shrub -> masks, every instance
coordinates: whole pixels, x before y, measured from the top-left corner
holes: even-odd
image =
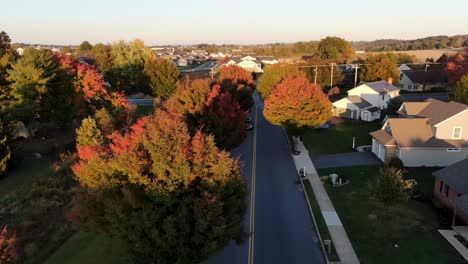
[[[416,181],[412,179],[410,180],[405,180],[403,177],[403,171],[397,168],[386,166],[379,170],[379,175],[375,180],[371,181],[369,185],[372,197],[378,201],[385,203],[392,203],[408,201],[411,197],[413,193],[413,189],[416,184]]]
[[[397,157],[395,157],[391,158],[387,163],[387,166],[394,168],[399,169],[403,171],[404,171],[404,165],[401,159]]]

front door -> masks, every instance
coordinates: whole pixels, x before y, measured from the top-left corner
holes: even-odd
[[[369,113],[366,111],[364,111],[362,115],[362,120],[369,121],[370,121],[368,115],[369,117]]]

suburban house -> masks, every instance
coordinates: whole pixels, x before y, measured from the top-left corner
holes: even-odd
[[[433,190],[434,197],[447,207],[453,209],[455,215],[468,224],[468,159],[465,159],[452,165],[432,173],[435,178],[434,192]]]
[[[188,66],[188,63],[187,59],[186,59],[182,57],[179,57],[173,60],[174,64],[175,64],[179,67],[184,67]]]
[[[358,86],[348,91],[348,96],[340,100],[333,102],[332,114],[336,116],[367,121],[373,121],[379,119],[381,115],[381,110],[386,108],[390,99],[399,96],[399,88],[393,85],[390,77],[389,81],[381,81],[365,83]]]
[[[278,59],[271,57],[254,57],[250,55],[246,55],[248,56],[240,57],[233,57],[228,60],[228,61],[224,64],[228,66],[231,65],[236,65],[243,68],[248,71],[251,72],[256,72],[260,73],[264,71],[262,69],[264,64],[274,64],[278,63]]]
[[[447,83],[447,76],[443,69],[439,67],[431,67],[424,69],[412,69],[405,64],[401,64],[398,68],[400,72],[400,79],[398,85],[397,85],[400,89],[408,91],[415,92],[426,90],[431,90],[435,88],[441,88],[446,89],[448,84]]]
[[[24,49],[20,47],[16,49],[16,51],[19,56],[23,56],[24,52]]]
[[[422,102],[404,102],[398,111],[400,118],[388,118],[381,129],[370,133],[372,137],[372,152],[381,160],[385,162],[394,157],[400,158],[405,166],[417,167],[422,166],[448,166],[463,159],[467,158],[468,152],[468,106],[463,104],[451,101],[447,103],[432,98]]]

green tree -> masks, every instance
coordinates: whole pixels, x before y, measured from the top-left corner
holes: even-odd
[[[100,108],[102,109],[97,110],[95,114],[95,118],[98,126],[104,135],[110,135],[116,128],[116,123],[117,123],[115,119],[110,112],[110,111],[105,108]]]
[[[309,66],[300,69],[305,72],[309,81],[317,84],[322,87],[330,87],[331,81],[331,68],[333,65],[333,85],[343,82],[344,76],[342,72],[334,65],[330,64],[334,61],[330,59],[325,60],[318,58],[312,58],[301,66]],[[329,66],[323,66],[325,65],[331,65]],[[315,65],[320,65],[316,67]]]
[[[1,31],[0,34],[0,57],[7,53],[11,46],[11,40],[9,36],[5,31]]]
[[[96,66],[99,71],[103,74],[106,75],[108,72],[112,70],[113,66],[113,58],[111,52],[111,48],[109,45],[105,45],[101,43],[99,43],[94,45],[93,50]]]
[[[257,90],[262,97],[264,99],[268,98],[272,90],[288,75],[296,77],[304,77],[305,73],[298,69],[297,65],[285,64],[276,64],[266,68],[263,74],[260,78],[257,86]]]
[[[143,41],[137,39],[127,44],[123,41],[120,41],[112,45],[111,52],[111,56],[113,59],[113,68],[111,73],[107,74],[114,88],[126,91],[127,93],[136,92],[150,92],[147,78],[144,72],[144,65],[146,60],[152,59],[156,56],[149,49],[145,48]]]
[[[385,166],[379,170],[379,175],[372,181],[370,181],[369,186],[373,198],[381,202],[388,204],[407,201],[411,198],[413,189],[416,184],[415,180],[405,180],[403,176],[403,171],[395,167]]]
[[[243,234],[243,217],[245,213],[247,188],[241,176],[239,161],[230,157],[229,153],[217,149],[212,136],[206,136],[199,132],[191,136],[185,123],[179,116],[158,109],[154,115],[139,120],[125,135],[115,134],[108,145],[103,145],[93,150],[86,147],[78,147],[80,161],[73,168],[78,180],[83,188],[75,199],[74,211],[80,224],[93,230],[103,232],[126,241],[135,262],[146,263],[199,263],[225,246],[233,239],[241,242]]]
[[[9,162],[11,158],[11,154],[8,143],[6,133],[3,128],[2,120],[0,118],[0,178],[4,177],[6,174],[8,167]]]
[[[48,50],[38,50],[29,48],[25,50],[23,57],[22,57],[8,69],[8,75],[7,79],[10,83],[11,90],[7,96],[12,99],[10,100],[16,116],[23,121],[27,121],[38,116],[40,117],[47,107],[47,100],[44,99],[47,92],[51,90],[58,90],[62,88],[61,77],[59,66],[54,57],[53,53]],[[53,99],[58,103],[58,98]],[[64,102],[59,103],[63,105]],[[69,97],[70,95],[65,95]]]
[[[84,52],[84,54],[88,53],[92,51],[93,47],[88,41],[83,41],[78,48],[77,51],[79,54],[83,54]]]
[[[403,96],[396,96],[398,97],[391,98],[389,102],[388,103],[387,109],[386,109],[389,114],[397,114],[396,112],[398,111],[402,104],[403,104],[404,100]]]
[[[77,138],[76,137],[77,145],[77,146],[100,145],[104,143],[104,137],[101,131],[98,127],[95,119],[94,119],[90,117],[83,119],[81,126],[76,130]]]
[[[170,61],[165,59],[154,58],[146,61],[144,67],[144,71],[147,76],[149,80],[149,85],[152,91],[153,96],[167,98],[173,94],[177,88],[179,73],[177,66]]]
[[[327,37],[319,41],[317,52],[318,56],[322,59],[330,59],[336,62],[343,62],[350,58],[353,54],[352,47],[350,43],[343,39],[338,37]]]
[[[453,93],[452,97],[454,101],[468,105],[468,74],[465,74],[457,83],[453,91]]]
[[[387,53],[388,54],[383,54],[369,55],[365,61],[361,69],[360,76],[361,80],[370,82],[373,81],[388,80],[389,78],[393,78],[393,84],[397,83],[400,75],[398,70],[397,63],[392,55]]]

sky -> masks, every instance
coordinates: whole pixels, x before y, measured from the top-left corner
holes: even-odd
[[[436,35],[468,34],[468,0],[394,0],[390,1],[372,0],[243,0],[168,0],[164,1],[158,0],[81,0],[77,1],[51,0],[0,0],[0,30],[6,31],[14,42],[49,44],[74,45],[86,40],[93,44],[98,42],[111,43],[120,40],[142,39],[148,45],[213,43],[220,44],[238,44],[287,43],[302,41],[319,40],[327,36],[339,36],[351,41],[383,39],[383,38],[410,39]]]

